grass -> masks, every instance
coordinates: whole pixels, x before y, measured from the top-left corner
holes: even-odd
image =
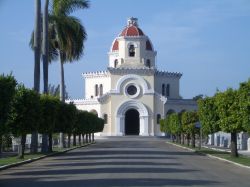
[[[34,158],[36,158],[46,155],[41,153],[35,154],[31,154],[27,153],[29,154],[25,154],[24,159],[20,159],[16,156],[12,156],[4,158],[1,158],[0,161],[0,166],[11,164],[23,161]]]
[[[11,164],[12,164],[23,161],[36,158],[50,154],[53,154],[51,153],[45,154],[41,153],[33,154],[29,153],[25,153],[24,158],[25,159],[20,159],[16,156],[12,156],[3,158],[0,158],[0,166]],[[65,148],[53,147],[53,153],[56,153],[66,151],[66,150],[79,147],[80,146],[72,146],[69,148]],[[82,145],[84,145],[83,143]]]
[[[174,144],[189,148],[193,150],[194,150],[194,152],[201,154],[207,154],[221,158],[237,163],[247,166],[250,166],[250,157],[245,156],[243,155],[239,155],[239,157],[231,157],[230,152],[223,151],[219,151],[207,148],[200,148],[202,149],[197,148],[193,148],[190,146],[180,144],[176,143],[174,143]]]

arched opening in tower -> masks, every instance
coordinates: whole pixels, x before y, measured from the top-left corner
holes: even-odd
[[[125,116],[125,135],[139,135],[139,125],[140,127],[139,113],[138,111],[134,109],[129,109],[131,110],[126,111]]]

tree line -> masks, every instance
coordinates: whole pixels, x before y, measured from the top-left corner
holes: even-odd
[[[22,84],[18,84],[14,77],[11,75],[0,75],[0,149],[1,151],[2,137],[6,134],[10,134],[16,137],[21,137],[19,151],[19,157],[23,159],[26,140],[26,135],[35,131],[44,134],[48,134],[48,149],[44,152],[52,152],[53,145],[52,138],[53,133],[57,133],[62,132],[68,135],[68,148],[71,144],[71,138],[73,135],[73,145],[76,145],[76,136],[79,136],[79,144],[81,141],[81,137],[85,137],[86,141],[94,141],[94,133],[102,131],[104,126],[104,120],[96,116],[95,114],[84,111],[78,110],[73,103],[65,103],[59,100],[58,98],[48,94],[39,94],[35,91],[24,87]]]
[[[197,125],[199,121],[200,122],[203,136],[207,136],[213,133],[220,131],[226,132],[231,134],[231,157],[238,157],[237,142],[237,133],[242,132],[246,132],[250,133],[250,78],[248,81],[241,83],[238,89],[234,89],[230,88],[223,92],[217,91],[214,96],[202,98],[198,100],[198,111],[188,111],[180,113],[173,113],[169,115],[164,119],[161,120],[161,131],[171,133],[176,139],[180,143],[184,144],[184,140],[187,140],[187,144],[190,145],[190,138],[192,147],[195,147],[195,138],[199,133],[199,129]]]

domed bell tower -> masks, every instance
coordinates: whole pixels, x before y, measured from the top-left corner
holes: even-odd
[[[154,49],[152,44],[150,40],[139,27],[138,24],[138,19],[132,17],[127,20],[127,25],[118,36],[114,40],[110,49],[110,52],[108,53],[109,57],[109,67],[116,68],[155,68],[155,58],[157,53]]]

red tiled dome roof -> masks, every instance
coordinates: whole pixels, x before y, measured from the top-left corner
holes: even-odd
[[[112,51],[114,51],[119,50],[119,41],[118,43],[117,39],[113,42]]]
[[[150,41],[148,39],[146,42],[146,50],[148,50],[152,51],[153,49]]]
[[[131,25],[129,26],[128,26],[123,30],[119,36],[144,36],[144,34],[142,30],[136,26],[135,25]]]

